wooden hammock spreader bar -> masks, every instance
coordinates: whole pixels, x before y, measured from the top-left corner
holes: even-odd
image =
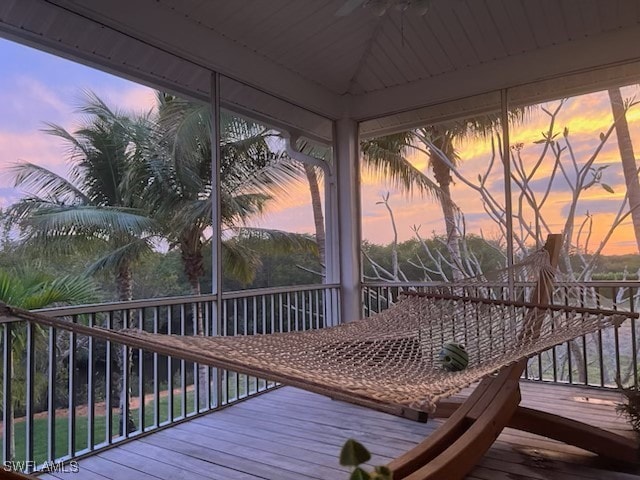
[[[439,429],[411,450],[394,460],[388,465],[394,474],[394,479],[417,480],[462,480],[473,468],[491,446],[508,423],[520,402],[519,380],[526,365],[526,358],[504,368],[494,377],[488,377],[483,380],[472,394]],[[562,239],[562,235],[550,235],[545,246],[552,268],[557,266]],[[549,285],[543,279],[541,274],[532,297],[538,299],[542,303],[548,303],[550,290]],[[534,317],[530,321],[537,323]]]
[[[493,299],[469,296],[463,296],[425,292],[409,292],[404,295],[430,298],[438,300],[447,300],[458,301],[466,303],[484,304],[498,306],[513,306],[513,307],[534,309],[581,314],[585,314],[611,316],[619,315],[627,318],[640,319],[640,313],[623,311],[610,309],[602,309],[543,303],[531,303],[520,301],[514,301],[499,299]]]

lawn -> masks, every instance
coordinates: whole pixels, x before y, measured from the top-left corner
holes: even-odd
[[[38,465],[47,461],[48,441],[48,418],[39,416],[33,420],[33,459]],[[223,403],[237,399],[236,390],[242,399],[248,390],[251,393],[255,392],[258,381],[254,378],[240,375],[230,372],[227,378],[227,390],[223,389]],[[69,452],[69,419],[67,410],[61,410],[55,420],[55,458],[67,457]],[[186,391],[186,412],[183,412],[183,393],[181,389],[174,390],[173,397],[173,419],[195,413],[193,384]],[[80,452],[89,447],[89,424],[87,414],[75,416],[75,451]],[[25,459],[26,453],[26,422],[22,419],[17,419],[15,425],[15,444],[16,450],[15,459],[19,461]],[[107,419],[105,413],[94,416],[93,435],[93,447],[106,443]],[[147,396],[147,400],[144,404],[144,428],[147,430],[156,426],[155,413],[155,398]],[[169,403],[168,391],[164,390],[159,398],[159,423],[162,424],[168,421]],[[116,441],[119,434],[119,411],[115,408],[112,412],[112,440]],[[138,425],[141,410],[137,407],[130,410],[131,416]],[[264,381],[260,379],[260,388],[264,387]]]

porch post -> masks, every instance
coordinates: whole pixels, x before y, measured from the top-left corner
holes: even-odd
[[[346,323],[361,318],[361,268],[360,253],[361,239],[360,216],[360,180],[359,157],[359,140],[358,123],[352,119],[344,118],[334,122],[334,147],[336,158],[338,228],[341,302],[341,321]]]

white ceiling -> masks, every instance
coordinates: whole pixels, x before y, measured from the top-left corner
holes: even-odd
[[[344,0],[5,0],[0,3],[0,34],[164,88],[202,98],[209,96],[209,70],[216,70],[227,77],[223,95],[229,105],[290,125],[298,124],[303,131],[315,130],[318,137],[330,136],[330,125],[321,118],[335,119],[347,115],[360,120],[372,119],[454,100],[494,92],[502,88],[524,85],[608,66],[631,63],[640,57],[640,0],[435,0],[425,17],[391,8],[380,18],[364,7],[342,17],[336,15]]]

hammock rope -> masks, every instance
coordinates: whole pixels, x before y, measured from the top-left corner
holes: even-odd
[[[505,291],[505,280],[510,276],[521,284],[535,286],[532,295],[549,286],[556,272],[549,266],[547,252],[538,252],[512,268],[449,285],[434,287],[432,291],[409,294],[387,309],[370,317],[334,327],[310,331],[227,337],[189,336],[155,334],[133,329],[118,331],[84,325],[4,305],[0,305],[0,316],[12,321],[16,318],[166,355],[284,383],[366,405],[383,404],[432,412],[440,399],[453,395],[465,387],[509,365],[580,336],[611,326],[619,326],[626,318],[638,318],[637,314],[611,309],[588,308],[584,298],[596,298],[592,288],[576,284],[569,290],[565,287],[553,291],[554,304],[545,305],[509,299],[510,293]],[[438,357],[443,345],[449,341],[464,344],[469,355],[469,368],[456,372],[444,371]]]

